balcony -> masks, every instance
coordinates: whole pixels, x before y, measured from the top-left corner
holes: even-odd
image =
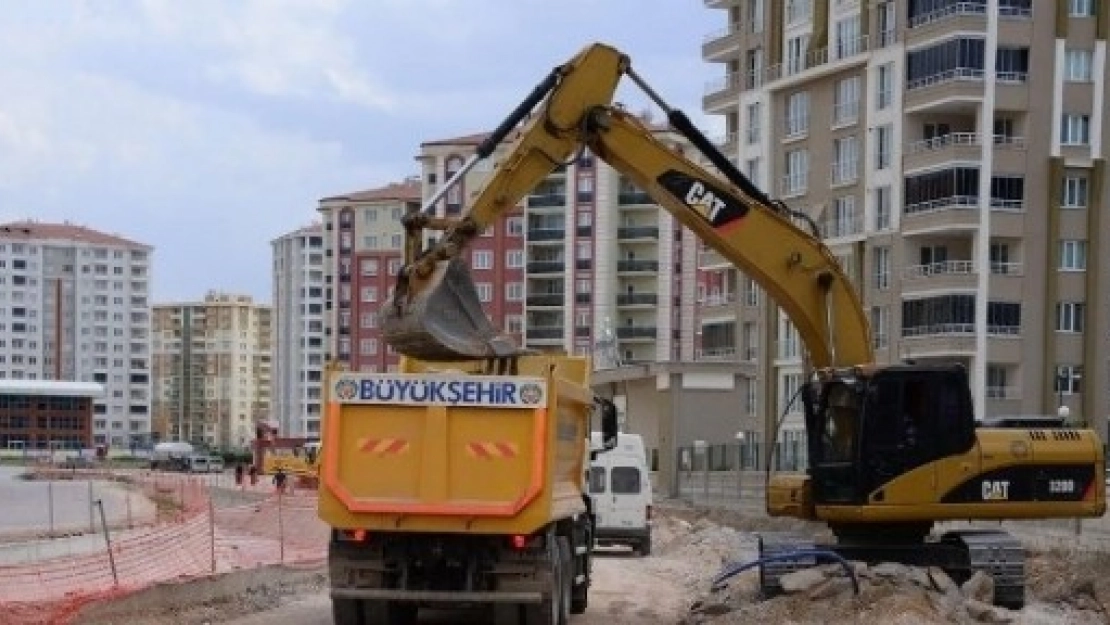
[[[563,193],[552,193],[550,194],[541,194],[528,196],[527,201],[528,208],[563,208],[566,204],[566,195]]]
[[[617,263],[617,269],[618,273],[657,273],[659,270],[659,262],[654,260],[619,260]]]
[[[659,228],[655,226],[627,226],[625,227],[619,227],[617,233],[618,239],[625,240],[658,240],[659,236]]]
[[[653,340],[656,338],[657,330],[655,326],[620,326],[615,329],[615,333],[618,339],[627,340],[648,339]]]
[[[977,103],[982,99],[985,72],[981,69],[973,68],[956,68],[951,70],[920,78],[907,82],[904,98],[904,112],[909,113],[925,111],[954,111],[967,112],[969,105]]]
[[[907,44],[931,39],[942,33],[964,31],[977,32],[985,30],[987,23],[987,7],[985,2],[960,2],[932,11],[920,13],[909,18],[907,25]]]
[[[533,294],[528,296],[526,300],[527,305],[531,307],[553,307],[562,308],[564,303],[564,293],[546,293],[544,294]]]
[[[648,193],[641,191],[620,191],[618,194],[618,205],[623,206],[656,206],[656,202]]]
[[[820,224],[822,238],[827,239],[832,239],[843,238],[862,235],[864,230],[863,215],[850,215],[838,219],[836,218],[828,220]]]
[[[837,42],[836,46],[812,51],[799,58],[790,58],[784,63],[773,65],[767,68],[764,73],[764,83],[779,83],[767,86],[774,88],[784,88],[803,80],[808,80],[840,71],[850,66],[865,62],[867,58],[865,54],[870,50],[870,40],[868,35],[862,35],[856,38]],[[785,80],[792,77],[798,77],[793,80]]]
[[[902,288],[907,291],[920,287],[930,289],[975,288],[977,272],[974,261],[968,260],[952,260],[947,261],[921,265],[908,266],[903,269],[903,279],[907,284]]]
[[[527,263],[527,272],[532,273],[540,274],[547,273],[564,273],[566,270],[566,262],[562,260],[543,260],[541,261],[531,261]]]
[[[561,340],[563,337],[563,327],[554,325],[552,326],[528,326],[526,333],[528,341],[534,340],[557,339]]]
[[[704,37],[702,45],[702,58],[709,62],[723,62],[738,56],[740,51],[740,42],[741,24],[733,23],[728,26],[709,33]]]
[[[617,295],[617,305],[620,307],[631,307],[656,306],[658,302],[658,295],[655,293],[629,293]]]
[[[702,104],[706,114],[723,113],[730,108],[734,108],[738,105],[742,82],[742,76],[740,72],[732,72],[725,76],[709,82],[706,86]]]
[[[561,242],[565,239],[566,233],[565,228],[532,228],[527,231],[527,237],[529,242]]]
[[[979,201],[977,196],[950,196],[905,206],[902,221],[903,234],[912,234],[916,232],[932,232],[950,230],[964,231],[977,229],[979,225]]]
[[[700,361],[719,362],[739,362],[740,360],[737,350],[733,347],[710,347],[701,349],[695,351],[695,359]]]

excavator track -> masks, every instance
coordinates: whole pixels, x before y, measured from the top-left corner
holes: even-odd
[[[1016,610],[1024,606],[1026,552],[1020,541],[1004,531],[971,529],[947,532],[937,540],[916,543],[820,544],[803,535],[787,533],[767,533],[759,535],[759,556],[761,560],[797,551],[822,550],[833,552],[848,560],[861,561],[872,565],[882,562],[890,562],[919,567],[935,566],[943,570],[958,583],[965,581],[978,571],[989,574],[995,583],[994,604]],[[801,556],[795,559],[776,559],[760,564],[760,588],[764,597],[772,597],[782,592],[781,579],[787,574],[814,566],[817,562],[813,556]]]

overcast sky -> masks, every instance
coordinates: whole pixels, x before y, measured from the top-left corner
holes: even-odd
[[[706,82],[724,73],[700,58],[704,34],[724,26],[725,15],[693,0],[0,0],[0,197],[0,221],[28,218],[75,222],[155,245],[154,301],[200,299],[209,288],[250,294],[267,303],[271,300],[271,239],[313,221],[318,198],[387,184],[417,172],[415,158],[421,142],[492,129],[552,68],[595,39],[619,46],[657,91],[713,135],[720,121],[702,115],[700,103]],[[647,104],[630,86],[619,97],[637,110]]]

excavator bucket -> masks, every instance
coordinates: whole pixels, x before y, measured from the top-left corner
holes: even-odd
[[[477,290],[465,265],[458,258],[447,261],[439,261],[430,275],[424,278],[412,276],[404,287],[396,289],[394,295],[379,312],[379,325],[385,342],[403,355],[427,361],[457,361],[515,357],[531,352],[518,347],[510,337],[496,330],[483,310]]]

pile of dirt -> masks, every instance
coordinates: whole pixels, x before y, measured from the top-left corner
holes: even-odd
[[[767,599],[760,593],[757,568],[739,574],[717,591],[708,590],[712,579],[728,565],[754,560],[758,554],[758,541],[754,532],[733,525],[752,526],[751,530],[804,530],[774,519],[746,519],[737,524],[727,513],[711,515],[677,508],[659,516],[654,529],[658,559],[652,565],[686,587],[693,601],[684,623],[730,624],[764,622],[802,624],[840,622],[870,622],[916,624],[978,623],[1083,624],[1110,623],[1110,614],[1104,606],[1110,605],[1110,555],[1061,552],[1031,552],[1027,564],[1027,606],[1017,611],[994,606],[994,583],[990,576],[980,572],[960,586],[942,571],[888,563],[872,566],[857,562],[851,563],[859,585],[858,595],[844,568],[837,564],[816,567],[791,574],[783,578],[784,594]]]

